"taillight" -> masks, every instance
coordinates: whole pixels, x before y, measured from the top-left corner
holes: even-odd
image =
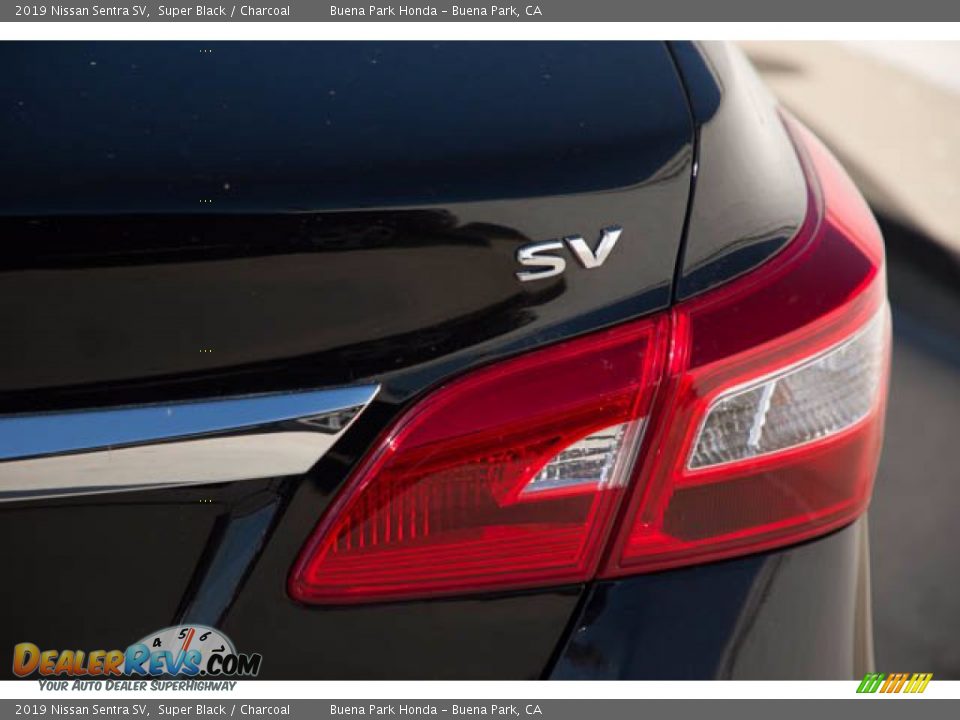
[[[663,318],[643,321],[531,353],[473,373],[434,392],[404,415],[353,477],[346,491],[334,504],[295,568],[290,587],[293,596],[306,601],[344,602],[466,592],[481,589],[583,581],[594,576],[618,500],[625,488],[661,371],[668,325]]]
[[[789,544],[827,532],[854,519],[868,504],[880,449],[890,341],[881,238],[873,219],[853,185],[826,150],[801,125],[787,121],[807,166],[810,194],[807,221],[788,247],[764,266],[720,288],[680,304],[663,315],[573,340],[478,370],[433,392],[404,414],[352,476],[302,552],[290,578],[290,594],[305,602],[348,603],[577,582],[713,560]]]
[[[795,121],[787,121],[806,163],[811,189],[807,221],[787,249],[761,268],[717,290],[676,306],[669,383],[651,424],[657,428],[627,512],[602,574],[613,576],[714,560],[790,544],[830,531],[853,520],[868,504],[880,452],[889,358],[890,330],[885,283],[882,238],[869,210],[845,173],[819,141]]]

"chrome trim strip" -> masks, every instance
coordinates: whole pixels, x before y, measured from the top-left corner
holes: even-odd
[[[303,474],[331,448],[375,396],[380,386],[372,386],[230,398],[183,403],[0,417],[0,500],[137,489],[178,484],[208,483]]]
[[[259,395],[178,403],[0,417],[0,460],[136,444],[188,436],[229,431],[336,412],[359,406],[366,406],[377,392],[377,386]]]

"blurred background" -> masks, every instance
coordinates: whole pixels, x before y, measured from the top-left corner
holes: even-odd
[[[876,665],[879,671],[922,671],[953,679],[960,678],[960,317],[960,43],[818,43],[742,43],[742,47],[781,102],[809,126],[832,148],[871,203],[885,236],[894,324],[894,355],[885,447],[870,513]]]

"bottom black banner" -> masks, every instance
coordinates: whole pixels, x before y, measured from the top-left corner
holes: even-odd
[[[635,720],[643,714],[660,714],[664,717],[708,717],[712,719],[768,720],[775,711],[779,720],[809,720],[811,714],[842,712],[848,717],[868,717],[872,720],[898,719],[904,713],[903,699],[876,702],[862,696],[844,700],[749,699],[697,700],[642,699],[544,700],[322,700],[318,699],[278,700],[198,700],[178,699],[164,700],[146,699],[140,700],[82,699],[31,701],[0,700],[0,718],[18,717],[57,718],[68,716],[176,718],[250,718],[275,717],[311,720],[344,716],[403,717],[426,716],[445,718],[477,716],[555,720]],[[911,708],[911,720],[956,717],[956,701],[926,699]]]

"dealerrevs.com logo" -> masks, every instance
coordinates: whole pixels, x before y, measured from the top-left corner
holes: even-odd
[[[13,673],[20,678],[35,675],[48,678],[57,677],[93,679],[103,678],[156,677],[257,677],[263,657],[257,653],[238,653],[229,638],[215,628],[201,625],[171,626],[151,634],[121,650],[42,649],[32,642],[22,642],[14,646],[13,659]]]

